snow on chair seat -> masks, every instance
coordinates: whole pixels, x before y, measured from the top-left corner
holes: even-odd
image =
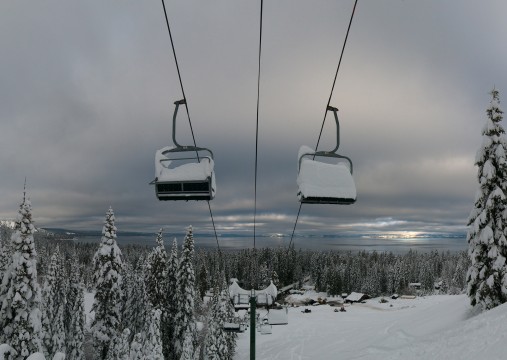
[[[174,161],[180,159],[172,159],[168,156],[177,152],[196,150],[182,150],[181,148],[165,147],[156,152],[155,161],[156,177],[154,181],[156,193],[159,200],[212,200],[216,191],[214,172],[214,161],[210,156],[201,157],[198,163],[186,163],[178,166],[170,167]]]
[[[301,202],[308,203],[345,204],[351,204],[355,202],[357,194],[355,184],[349,168],[345,163],[339,162],[336,164],[330,164],[315,160],[307,159],[301,159],[299,174],[297,178],[297,183],[299,187],[298,197]]]

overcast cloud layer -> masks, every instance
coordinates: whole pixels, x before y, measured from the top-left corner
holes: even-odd
[[[0,218],[15,218],[26,177],[37,226],[100,230],[108,206],[114,207],[119,230],[154,231],[162,226],[176,232],[192,223],[199,233],[212,231],[206,202],[158,202],[149,183],[154,177],[154,150],[171,144],[172,103],[182,97],[160,1],[4,1],[0,3],[0,144]],[[331,103],[340,109],[341,133],[340,153],[352,157],[359,201],[353,206],[303,205],[297,231],[303,233],[327,233],[406,230],[411,231],[463,231],[477,189],[474,155],[481,141],[481,130],[493,86],[500,90],[501,99],[507,99],[507,48],[505,44],[507,5],[504,1],[360,0]],[[197,143],[213,150],[216,159],[217,197],[211,204],[219,233],[252,231],[253,215],[255,129],[259,1],[205,1],[180,0],[166,2]],[[321,1],[279,0],[264,2],[264,18],[260,109],[257,223],[259,233],[291,233],[298,208],[296,178],[297,151],[302,144],[315,145],[354,1]],[[328,116],[320,149],[332,148],[335,137],[334,121]],[[178,128],[180,143],[190,143],[188,124],[182,111]]]

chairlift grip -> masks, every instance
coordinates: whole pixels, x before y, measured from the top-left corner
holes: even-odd
[[[174,102],[175,105],[179,105],[186,104],[186,100],[185,98]]]

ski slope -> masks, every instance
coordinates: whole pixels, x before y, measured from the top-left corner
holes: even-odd
[[[256,358],[265,360],[270,359],[309,359],[313,360],[338,359],[384,360],[389,359],[457,359],[462,360],[493,359],[507,359],[507,304],[483,313],[470,307],[468,299],[465,295],[437,295],[419,298],[390,300],[382,305],[378,298],[369,300],[363,304],[354,304],[346,307],[346,313],[334,312],[334,308],[326,305],[289,308],[289,324],[273,326],[272,335],[262,335],[256,332]],[[249,360],[249,331],[239,335],[235,360]],[[310,309],[312,313],[301,313],[304,308]]]

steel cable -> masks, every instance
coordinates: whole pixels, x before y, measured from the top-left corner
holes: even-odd
[[[331,101],[335,86],[338,74],[341,64],[348,38],[355,12],[358,0],[355,0],[348,26],[346,34],[339,59],[332,86],[328,100],[325,108],[324,115],[321,127],[316,146],[315,147],[315,152],[317,152],[324,126],[329,105]],[[288,252],[292,244],[295,231],[298,221],[302,206],[303,203],[300,203],[299,208],[296,219],[291,236],[290,243],[289,241]]]

